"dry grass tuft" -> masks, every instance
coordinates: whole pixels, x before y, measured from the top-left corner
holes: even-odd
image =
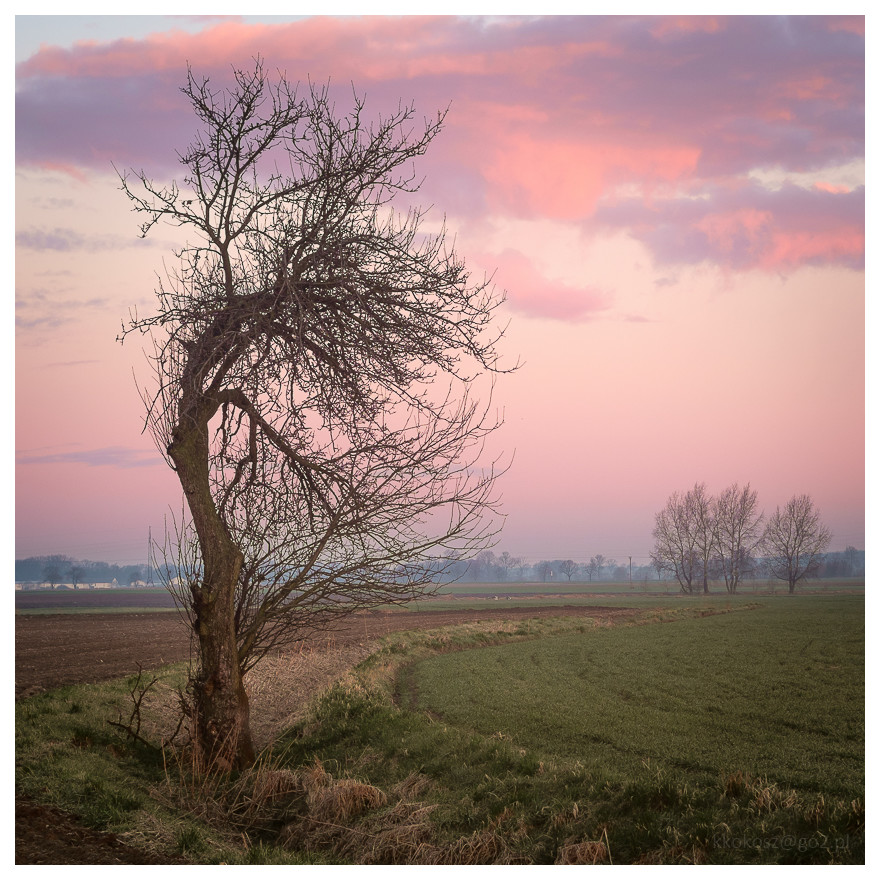
[[[433,848],[432,856],[423,860],[420,864],[449,865],[467,865],[510,864],[517,861],[502,835],[492,830],[482,830],[447,844]]]
[[[804,811],[804,820],[817,828],[826,815],[826,806],[824,797],[821,793],[814,803]]]
[[[384,806],[387,802],[387,796],[379,788],[351,779],[341,779],[331,784],[319,787],[309,792],[309,814],[312,819],[319,821],[342,822],[376,808]]]
[[[749,807],[757,813],[772,812],[783,808],[787,809],[798,806],[798,797],[796,792],[790,790],[786,791],[781,790],[776,783],[769,782],[765,779],[758,778],[747,783],[745,788],[750,796]]]
[[[303,798],[306,789],[299,775],[282,766],[283,757],[271,757],[264,753],[254,765],[236,777],[232,777],[221,767],[214,765],[204,768],[197,753],[189,746],[166,750],[166,777],[164,783],[151,791],[151,795],[158,801],[180,811],[184,814],[206,822],[223,834],[231,830],[242,832],[270,827],[292,802]]]
[[[580,808],[577,802],[574,802],[571,808],[553,814],[550,823],[550,827],[554,829],[560,828],[569,825],[578,820],[580,813]]]
[[[254,801],[265,803],[270,803],[288,795],[302,792],[303,786],[296,774],[286,768],[276,769],[271,768],[255,774],[252,786],[252,796]]]
[[[735,799],[743,795],[749,795],[748,808],[757,813],[767,813],[782,809],[788,809],[799,805],[798,793],[792,790],[782,790],[776,783],[760,777],[756,778],[747,773],[738,771],[729,775],[725,783],[725,795],[730,799]],[[820,798],[820,802],[804,812],[808,821],[818,821],[825,812],[824,800]]]
[[[704,864],[708,861],[708,856],[702,848],[695,846],[685,847],[672,845],[649,851],[643,854],[635,863],[639,865]]]
[[[865,824],[865,808],[862,800],[857,798],[850,803],[850,811],[851,821],[855,827],[863,829]]]
[[[422,855],[432,849],[430,842],[433,832],[428,817],[435,807],[401,801],[388,810],[373,814],[367,813],[356,826],[316,816],[312,811],[300,820],[286,825],[278,836],[279,845],[310,852],[331,851],[351,862],[362,864],[407,864],[419,862]],[[338,784],[318,791],[330,790]]]
[[[597,841],[585,841],[563,845],[559,851],[555,864],[560,865],[592,865],[610,862],[608,849],[602,840]]]
[[[437,806],[401,801],[389,810],[370,818],[360,829],[349,835],[341,854],[355,862],[362,864],[423,864],[430,857],[435,848],[432,843],[434,832],[429,817]]]
[[[306,790],[307,813],[284,827],[277,838],[280,845],[309,852],[331,851],[346,860],[359,864],[414,864],[437,865],[468,864],[506,864],[516,861],[504,837],[494,829],[485,829],[450,842],[438,843],[430,817],[438,805],[420,803],[409,799],[431,787],[431,781],[418,774],[412,774],[397,784],[392,791],[395,801],[388,809],[389,797],[378,788],[349,778],[333,780],[317,758],[313,765],[298,771],[296,777]]]
[[[319,788],[329,784],[332,778],[325,770],[321,761],[316,757],[312,765],[301,769],[297,771],[297,775],[307,791],[311,792]]]
[[[391,790],[391,794],[396,800],[407,801],[411,801],[422,795],[434,786],[432,782],[428,777],[413,771],[406,778],[395,784]]]
[[[728,798],[732,799],[740,797],[744,791],[751,778],[740,770],[729,775],[725,783],[725,794]]]

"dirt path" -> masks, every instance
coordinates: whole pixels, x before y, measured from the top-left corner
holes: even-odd
[[[96,682],[135,673],[140,663],[145,669],[190,658],[189,630],[177,613],[146,613],[20,615],[16,617],[15,643],[16,699],[67,684]],[[315,681],[343,673],[339,663],[355,663],[368,652],[370,641],[392,632],[439,627],[485,620],[586,616],[620,619],[634,615],[634,609],[579,606],[533,607],[500,607],[472,610],[366,613],[352,616],[345,625],[309,646]],[[125,845],[113,835],[82,827],[73,815],[20,798],[16,799],[16,864],[175,864],[184,860],[164,858]],[[290,654],[269,662],[269,675],[257,690],[271,689],[272,680],[291,671],[285,667],[304,661]],[[271,694],[254,693],[254,709],[262,698],[267,703],[264,714],[273,725],[282,722],[290,706],[274,704]],[[303,681],[299,670],[296,679]]]

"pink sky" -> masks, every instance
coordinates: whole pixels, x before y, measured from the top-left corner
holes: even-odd
[[[813,496],[835,538],[831,549],[865,545],[864,19],[859,17],[615,17],[460,19],[451,17],[255,19],[17,17],[16,37],[16,557],[53,553],[115,561],[144,561],[149,527],[159,534],[169,509],[180,510],[180,489],[141,428],[142,408],[132,373],[146,376],[138,346],[114,342],[128,309],[151,310],[155,279],[178,234],[167,228],[140,242],[135,219],[118,187],[111,163],[169,180],[177,173],[175,151],[189,144],[195,123],[180,92],[187,65],[222,84],[232,63],[247,65],[256,53],[293,80],[331,81],[343,108],[354,86],[375,113],[411,100],[426,117],[449,106],[446,128],[416,170],[425,177],[419,203],[434,206],[430,223],[445,223],[474,273],[491,272],[508,294],[506,352],[526,365],[499,383],[496,398],[507,419],[496,446],[516,456],[501,486],[508,517],[498,548],[530,559],[605,556],[647,563],[654,515],[671,493],[704,481],[711,491],[750,481],[766,511],[805,491]]]

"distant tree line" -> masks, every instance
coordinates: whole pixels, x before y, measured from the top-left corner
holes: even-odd
[[[115,580],[121,586],[127,586],[146,579],[147,565],[118,565],[100,561],[78,560],[66,555],[47,555],[15,560],[15,582],[46,583],[54,588],[62,583],[79,588],[96,583],[111,583]]]
[[[436,579],[440,583],[453,581],[501,583],[508,582],[562,583],[627,582],[646,584],[650,581],[676,579],[673,567],[659,563],[655,553],[650,564],[621,564],[615,559],[597,553],[586,562],[578,562],[571,559],[546,559],[530,562],[505,550],[498,554],[486,549],[470,561],[450,562]],[[61,583],[85,587],[92,583],[111,583],[115,579],[121,587],[147,579],[147,565],[120,565],[88,560],[75,560],[68,556],[52,555],[15,560],[15,582],[45,583],[54,586]],[[814,570],[814,576],[824,578],[864,577],[865,571],[865,552],[849,545],[845,550],[823,554],[821,562]],[[771,567],[772,560],[758,556],[739,556],[738,582],[774,577]],[[720,558],[710,566],[710,581],[723,580],[723,569]],[[156,585],[177,575],[176,568],[165,565],[164,579],[155,578]],[[698,586],[702,589],[702,581],[698,578]]]
[[[637,565],[621,564],[616,560],[600,554],[591,557],[588,562],[578,562],[569,558],[545,559],[529,562],[506,551],[496,554],[490,550],[485,550],[469,561],[454,563],[447,567],[444,580],[455,580],[469,582],[489,582],[494,583],[517,582],[557,583],[607,581],[628,581],[631,575],[633,582],[657,577],[651,565]]]

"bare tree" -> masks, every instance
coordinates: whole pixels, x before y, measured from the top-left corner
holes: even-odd
[[[145,218],[143,236],[162,220],[186,228],[195,241],[178,252],[179,268],[160,283],[158,314],[129,321],[122,338],[136,331],[151,335],[155,384],[144,392],[148,427],[184,489],[189,521],[180,528],[180,578],[173,587],[198,640],[199,668],[193,672],[196,740],[220,766],[245,767],[254,758],[244,674],[264,653],[287,639],[301,639],[357,608],[407,601],[426,592],[445,567],[486,547],[495,533],[495,463],[483,461],[485,437],[499,424],[472,395],[473,379],[499,371],[493,315],[502,298],[486,280],[475,283],[444,237],[421,231],[422,211],[393,212],[391,198],[418,190],[411,166],[441,130],[443,113],[418,131],[409,105],[369,123],[360,97],[347,115],[337,116],[326,88],[310,87],[301,93],[282,76],[270,82],[258,60],[252,71],[235,70],[233,86],[221,91],[189,72],[184,92],[200,122],[200,131],[181,157],[182,182],[160,187],[142,173],[122,174],[122,189]]]
[[[541,581],[545,583],[553,578],[553,563],[547,560],[541,560],[536,564],[535,569],[536,572]]]
[[[597,580],[601,578],[601,573],[606,564],[606,559],[602,554],[598,554],[595,556],[591,557],[590,562],[592,569],[596,576]]]
[[[577,573],[580,567],[579,564],[570,559],[566,559],[560,563],[559,567],[561,572],[566,576],[570,583],[573,575]]]
[[[711,566],[715,549],[715,532],[716,528],[713,498],[707,493],[705,483],[695,483],[694,487],[685,495],[686,514],[691,523],[696,550],[699,558],[699,567],[698,576],[702,583],[703,594],[709,594],[709,581]]]
[[[762,538],[763,551],[767,558],[767,565],[772,576],[788,583],[790,593],[794,593],[797,582],[816,575],[822,562],[824,553],[833,535],[821,522],[820,515],[809,495],[804,494],[793,497],[781,510],[779,506],[767,522]]]
[[[470,565],[469,571],[472,577],[477,580],[494,581],[499,578],[499,564],[494,552],[488,549],[484,549],[477,553]]]
[[[653,563],[659,570],[669,570],[680,584],[682,592],[693,593],[696,589],[696,583],[700,573],[700,544],[693,512],[692,491],[682,495],[676,491],[670,496],[664,509],[656,514],[653,535],[655,542],[652,558]]]
[[[85,568],[79,564],[75,564],[70,567],[68,574],[71,580],[72,585],[75,591],[78,587],[78,584],[82,582],[86,574]]]
[[[621,564],[617,564],[615,560],[612,575],[612,580],[616,582],[624,582],[628,580],[628,567]]]
[[[53,591],[61,580],[61,575],[59,565],[54,562],[48,562],[43,569],[43,582],[48,583]]]
[[[521,557],[514,557],[507,551],[503,551],[496,559],[496,564],[500,567],[503,574],[503,579],[508,580],[510,575],[514,570],[518,571],[520,578],[522,575],[522,570],[524,563]]]
[[[733,484],[723,491],[714,501],[715,539],[715,550],[728,593],[736,593],[741,578],[751,569],[752,555],[760,543],[762,534],[763,513],[757,511],[757,493],[747,484],[741,489],[738,484]]]
[[[863,555],[853,545],[847,545],[844,552],[844,559],[848,569],[847,576],[857,575],[864,572]]]

